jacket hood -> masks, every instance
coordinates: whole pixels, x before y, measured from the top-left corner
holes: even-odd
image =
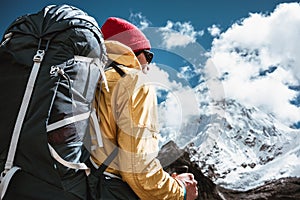
[[[109,60],[114,61],[129,68],[139,69],[140,70],[141,69],[141,65],[131,48],[117,41],[111,40],[105,40],[105,44],[107,52],[108,58]]]

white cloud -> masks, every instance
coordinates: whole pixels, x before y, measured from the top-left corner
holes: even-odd
[[[159,29],[163,32],[163,42],[166,49],[170,49],[174,47],[182,46],[184,47],[189,44],[192,43],[196,42],[196,38],[197,36],[201,36],[205,33],[202,31],[195,31],[193,26],[188,22],[180,23],[182,22],[176,22],[168,21],[166,26]]]
[[[180,68],[180,73],[179,71],[178,76],[179,78],[183,78],[187,80],[188,80],[196,75],[196,73],[194,69],[190,66],[184,66]]]
[[[207,29],[212,36],[214,37],[219,36],[221,32],[220,28],[216,25],[215,24],[213,25]]]
[[[174,103],[176,100],[179,104],[175,106],[176,111],[180,110],[179,111],[185,120],[191,115],[195,115],[199,114],[198,105],[193,89],[187,85],[184,81],[184,79],[175,78],[178,74],[178,72],[172,68],[167,66],[159,65],[161,66],[156,66],[155,64],[151,64],[150,69],[151,67],[151,69],[148,74],[149,79],[151,83],[155,85],[158,88],[162,89],[167,90],[169,94],[166,96],[169,98],[174,98],[176,99],[171,101],[170,100],[171,104],[175,105]],[[174,80],[171,80],[170,75],[172,76]]]
[[[175,68],[168,66],[162,63],[157,64],[153,63],[149,65],[150,69],[147,75],[151,84],[155,85],[158,91],[158,96],[161,95],[165,98],[159,106],[159,119],[160,125],[164,130],[161,131],[168,134],[168,138],[175,139],[178,135],[183,124],[188,122],[191,117],[199,116],[199,105],[193,89],[188,85],[188,79],[195,76],[198,72],[191,66],[184,66],[177,71]],[[151,42],[152,49],[159,49],[166,50],[171,53],[184,58],[193,63],[199,63],[200,58],[203,51],[196,42],[196,36],[203,35],[203,31],[196,32],[189,22],[182,23],[178,22],[174,23],[168,20],[166,27],[148,27],[142,30]],[[140,21],[148,21],[140,13],[131,15],[131,21],[134,21],[136,25],[141,24]]]
[[[130,13],[129,20],[139,28],[142,30],[150,26],[151,24],[152,23],[148,20],[147,19],[146,17],[141,14],[143,13],[138,12],[140,13]]]
[[[300,5],[297,3],[285,3],[278,6],[271,14],[261,14],[255,13],[248,15],[250,16],[233,25],[213,41],[211,51],[211,58],[219,73],[217,78],[222,78],[226,96],[237,99],[244,103],[253,105],[273,114],[287,124],[290,125],[294,122],[300,121],[300,108],[290,104],[290,100],[296,97],[300,93],[289,89],[289,86],[300,86],[300,50],[299,46],[300,42]]]
[[[182,79],[171,80],[170,76],[175,77],[179,73],[172,68],[165,66],[156,66],[155,64],[151,64],[150,67],[151,70],[149,71],[148,76],[150,83],[154,85],[158,90],[164,90],[166,94],[163,102],[159,106],[159,118],[160,126],[167,130],[168,134],[170,134],[170,129],[173,135],[167,137],[174,139],[178,136],[181,127],[190,120],[190,118],[195,116],[199,116],[199,108],[196,96],[192,88],[185,84],[181,82]]]

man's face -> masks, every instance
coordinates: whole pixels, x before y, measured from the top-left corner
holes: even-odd
[[[151,62],[153,57],[153,53],[147,50],[143,50],[145,51],[140,51],[142,52],[138,54],[137,57],[141,65],[143,73],[148,74],[146,73],[150,70],[149,66],[150,61]]]

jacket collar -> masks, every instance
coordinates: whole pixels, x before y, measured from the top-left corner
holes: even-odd
[[[141,65],[138,60],[133,51],[127,46],[117,41],[110,40],[106,40],[105,43],[107,54],[109,59],[118,63],[125,66],[125,67],[137,69],[141,69]]]

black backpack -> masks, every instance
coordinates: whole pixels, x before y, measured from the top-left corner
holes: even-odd
[[[102,34],[94,18],[77,8],[69,5],[50,5],[35,14],[26,15],[19,18],[10,25],[5,32],[0,48],[0,112],[0,170],[1,174],[0,199],[11,199],[16,200],[53,199],[60,200],[87,199],[86,166],[82,163],[90,156],[84,152],[83,137],[87,134],[89,127],[89,121],[92,111],[91,105],[94,98],[94,94],[99,78],[105,79],[103,71],[107,58]]]

